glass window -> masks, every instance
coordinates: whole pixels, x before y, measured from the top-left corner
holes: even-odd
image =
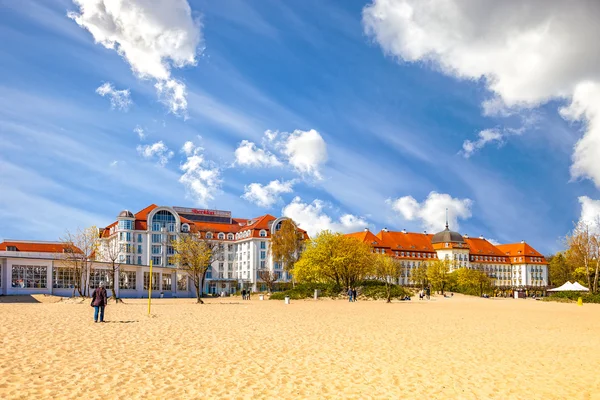
[[[163,273],[162,276],[162,290],[165,291],[171,291],[172,289],[172,274]]]
[[[159,231],[163,228],[171,232],[175,231],[176,219],[174,215],[170,211],[166,210],[159,210],[152,218],[152,231]]]
[[[225,234],[223,233],[218,233],[218,239],[220,240],[224,240],[225,238]]]
[[[233,263],[228,263],[228,270],[232,270],[233,268]]]
[[[91,288],[95,288],[99,287],[100,282],[104,282],[107,288],[112,288],[112,282],[110,278],[109,270],[99,269],[93,269],[90,271],[89,286]]]
[[[172,255],[175,254],[174,247],[172,246],[167,246],[167,253],[168,255]]]
[[[76,283],[76,271],[72,268],[58,267],[54,267],[53,272],[54,277],[53,282],[53,288],[74,288]]]
[[[152,242],[155,243],[162,243],[162,235],[160,234],[152,234]]]
[[[152,290],[159,290],[159,273],[154,273],[153,271],[152,276]],[[148,272],[144,272],[144,284],[143,289],[148,291],[149,287],[150,273]]]
[[[265,237],[267,236],[267,232],[265,230],[261,230],[260,233],[260,237]]]
[[[120,271],[119,276],[119,287],[120,289],[124,289],[135,290],[136,288],[136,272],[134,271]]]
[[[160,245],[152,245],[152,254],[161,254],[162,252],[162,246]]]
[[[266,253],[265,251],[261,251],[260,253],[260,257],[261,259],[265,259],[266,257]]]
[[[141,243],[143,241],[142,236],[142,234],[138,234],[138,238],[137,241]]]
[[[47,267],[43,266],[12,265],[12,287],[23,288],[47,288]]]
[[[210,267],[207,269],[206,278],[208,279],[212,279],[212,267]]]
[[[142,245],[139,245],[138,243],[137,249],[137,253],[140,254],[142,253]]]
[[[260,248],[262,249],[266,249],[266,243],[265,241],[261,241],[260,244]]]
[[[260,269],[265,269],[266,262],[264,261],[260,261]]]
[[[154,266],[158,266],[162,265],[162,257],[158,256],[154,256],[153,255],[152,260]]]
[[[205,237],[208,239],[212,239],[213,238],[213,234],[211,232],[207,232]]]
[[[129,220],[121,220],[118,222],[119,230],[132,230],[133,228],[133,221]]]
[[[127,264],[131,264],[131,257],[130,255],[126,255],[126,259],[125,263]]]
[[[231,233],[230,232],[227,236],[228,241],[229,240],[233,240],[234,239],[234,235]]]
[[[138,265],[142,265],[142,258],[143,257],[139,256],[137,258],[137,263]]]

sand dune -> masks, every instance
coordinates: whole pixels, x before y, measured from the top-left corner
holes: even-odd
[[[456,296],[452,299],[436,298],[429,302],[412,301],[387,304],[381,302],[295,301],[288,306],[279,301],[243,301],[233,298],[209,300],[203,307],[188,299],[162,299],[153,301],[152,317],[147,316],[144,300],[127,300],[127,304],[108,305],[105,324],[93,324],[91,306],[70,302],[0,303],[0,399],[76,399],[233,398],[319,398],[524,399],[600,399],[600,380],[597,357],[600,353],[600,306],[551,303],[512,299],[492,300]]]

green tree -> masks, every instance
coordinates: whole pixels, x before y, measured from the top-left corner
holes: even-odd
[[[553,255],[546,257],[548,262],[548,266],[549,284],[557,287],[562,285],[568,281],[573,281],[573,270],[571,266],[568,262],[564,252],[559,252]]]
[[[412,281],[414,282],[422,288],[420,289],[424,289],[428,282],[427,273],[427,263],[423,262],[419,264],[418,265],[418,266],[412,269]]]
[[[576,275],[584,275],[585,282],[594,294],[598,291],[598,283],[600,252],[600,234],[596,232],[595,227],[583,222],[579,222],[571,234],[566,237],[566,243],[568,247],[567,253],[567,260],[573,269]]]
[[[485,272],[479,270],[466,268],[462,267],[454,271],[452,274],[456,279],[456,284],[460,287],[459,291],[464,293],[481,295],[492,288],[492,281]]]
[[[427,269],[427,278],[433,287],[434,290],[439,290],[443,296],[446,287],[450,281],[450,260],[434,260],[428,264]]]
[[[396,284],[401,276],[402,270],[400,262],[392,257],[382,254],[373,254],[373,273],[377,278],[385,283],[387,304],[391,302],[391,287]]]

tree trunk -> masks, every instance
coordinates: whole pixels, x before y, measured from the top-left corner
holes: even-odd
[[[597,260],[596,263],[596,267],[594,281],[592,291],[593,293],[597,293],[598,291],[598,278],[600,266],[600,260]]]
[[[390,303],[391,303],[391,288],[389,284],[386,285],[387,297],[387,301],[385,302]]]
[[[201,285],[197,286],[197,304],[204,304],[203,300],[202,299],[202,290],[204,285],[205,277],[205,273],[207,272],[204,272],[201,277],[200,280],[200,284]]]

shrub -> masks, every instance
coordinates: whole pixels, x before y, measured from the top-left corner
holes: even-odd
[[[270,299],[277,300],[283,300],[287,296],[294,300],[309,298],[313,298],[315,289],[320,290],[320,297],[337,297],[342,291],[341,287],[334,284],[310,284],[299,284],[294,288],[285,291],[273,293],[270,297]]]
[[[368,280],[361,283],[361,286],[358,291],[360,295],[366,298],[375,300],[382,299],[387,299],[386,287],[384,282],[371,280]],[[399,285],[392,285],[391,290],[391,299],[400,299],[406,296],[412,296],[412,291],[406,288]]]
[[[577,292],[556,292],[547,297],[548,301],[559,301],[564,302],[566,300],[577,301],[581,296],[584,303],[596,303],[600,304],[600,294],[595,294],[587,293],[585,294]]]

